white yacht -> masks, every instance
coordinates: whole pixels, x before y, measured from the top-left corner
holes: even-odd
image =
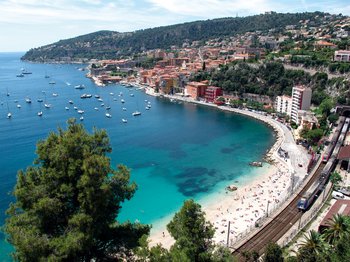
[[[104,115],[108,118],[111,118],[113,116],[111,114],[107,113]]]
[[[136,111],[132,113],[133,116],[137,116],[141,115],[141,112],[137,111]]]
[[[123,123],[127,123],[127,119],[124,119],[123,117],[122,121]]]

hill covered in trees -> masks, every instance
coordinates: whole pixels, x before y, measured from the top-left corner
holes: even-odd
[[[180,46],[184,43],[191,43],[194,41],[204,41],[215,38],[227,37],[248,32],[260,31],[264,32],[273,29],[277,31],[283,29],[288,25],[298,25],[301,20],[309,20],[311,24],[317,26],[323,21],[319,18],[325,14],[320,12],[290,13],[283,14],[279,13],[272,12],[263,14],[246,17],[226,18],[192,22],[135,31],[133,32],[122,33],[111,31],[100,31],[65,40],[61,40],[55,43],[29,50],[21,59],[40,62],[52,60],[65,60],[70,59],[74,60],[85,59],[108,59],[130,55],[144,51],[160,48],[167,49],[174,45]]]

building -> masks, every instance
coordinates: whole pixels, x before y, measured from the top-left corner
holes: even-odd
[[[291,118],[294,123],[299,124],[299,120],[298,113],[299,110],[306,110],[306,111],[310,109],[312,92],[311,88],[303,86],[294,86],[292,90],[292,101]]]
[[[298,112],[298,123],[300,126],[301,127],[310,130],[314,128],[314,127],[318,127],[318,121],[315,115],[316,114],[310,111],[300,110]]]
[[[278,113],[285,114],[289,116],[291,116],[292,104],[292,97],[283,95],[284,96],[277,96],[276,99],[275,104],[275,108]]]
[[[223,94],[222,89],[220,87],[212,86],[208,86],[205,91],[205,98],[207,102],[214,102],[217,98]]]
[[[335,51],[334,57],[334,61],[345,62],[350,62],[350,51],[346,50],[339,50]]]
[[[200,98],[200,97],[204,97],[206,89],[208,85],[204,83],[198,82],[188,82],[185,88],[185,94],[189,95],[191,97],[196,100]]]
[[[334,215],[338,214],[346,216],[350,216],[350,200],[337,200],[328,212],[320,224],[318,229],[320,233],[321,232],[324,232],[325,229],[329,228],[329,224],[331,221]]]

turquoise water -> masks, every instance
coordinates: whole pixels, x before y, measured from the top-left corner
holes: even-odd
[[[271,129],[256,120],[207,107],[184,103],[178,104],[149,96],[140,91],[116,85],[98,87],[85,77],[86,71],[79,71],[76,65],[32,64],[19,61],[20,53],[0,53],[0,128],[0,141],[2,156],[0,160],[0,224],[4,223],[5,217],[4,213],[12,199],[9,193],[15,184],[17,171],[31,164],[35,157],[35,143],[40,139],[44,139],[50,131],[56,131],[58,126],[65,127],[68,118],[80,116],[67,101],[73,99],[74,105],[85,111],[83,124],[90,132],[94,127],[107,129],[113,150],[111,155],[113,166],[122,163],[131,168],[132,180],[138,184],[138,189],[131,201],[124,203],[122,211],[118,218],[120,220],[140,221],[144,223],[154,223],[180,208],[185,199],[192,198],[199,200],[222,189],[223,185],[253,173],[253,169],[247,164],[251,161],[261,160],[265,151],[275,142]],[[82,93],[98,94],[103,98],[105,105],[110,105],[112,118],[105,118],[105,110],[96,98],[80,99]],[[0,250],[0,261],[7,261],[11,246],[5,242],[1,235]],[[22,78],[16,77],[22,67],[33,73]],[[46,109],[37,102],[38,97],[53,105],[50,109]],[[134,117],[130,114],[136,110],[142,111],[142,116]],[[87,87],[83,90],[73,89],[77,84],[83,84]],[[7,119],[7,103],[12,114],[12,119]],[[150,110],[145,110],[146,101],[150,101],[152,106]],[[24,102],[28,95],[32,100],[31,105]],[[40,118],[36,115],[40,109],[45,114]],[[122,123],[121,118],[129,119],[127,124]],[[15,99],[21,106],[20,110],[16,106]],[[53,80],[57,83],[54,86],[48,83]],[[70,106],[69,110],[65,111],[65,106]],[[51,78],[44,78],[46,73]],[[123,97],[125,104],[120,103]],[[8,91],[11,96],[5,96]],[[57,98],[51,95],[57,93]]]

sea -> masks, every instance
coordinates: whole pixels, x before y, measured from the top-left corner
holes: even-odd
[[[5,212],[13,198],[11,194],[15,184],[17,171],[32,165],[36,157],[36,143],[46,138],[50,132],[56,132],[59,127],[66,128],[66,123],[69,118],[76,118],[90,133],[95,128],[107,130],[113,151],[109,156],[114,167],[121,163],[131,169],[131,180],[136,182],[138,189],[131,200],[123,203],[121,212],[117,218],[118,221],[135,221],[156,225],[179,210],[186,199],[193,199],[200,202],[204,199],[212,199],[228,185],[233,182],[244,184],[259,175],[259,168],[249,167],[249,162],[262,160],[265,152],[271,147],[275,140],[272,129],[259,121],[243,116],[209,107],[149,96],[141,90],[130,88],[117,84],[111,84],[103,87],[97,86],[86,76],[85,64],[45,64],[24,62],[19,59],[24,53],[0,53],[0,146],[1,150],[0,165],[0,225],[4,225],[6,217]],[[6,242],[4,234],[0,232],[0,261],[11,261],[9,254],[13,249],[12,245]],[[80,99],[83,93],[92,94],[92,98]],[[140,111],[142,115],[132,116],[133,111]],[[31,72],[21,77],[16,77],[22,72]],[[85,89],[75,89],[79,85],[84,85]],[[41,118],[36,114],[40,111],[44,112]],[[43,103],[50,104],[51,108],[45,108]],[[26,98],[30,98],[33,103],[26,103]],[[103,103],[93,96],[99,95]],[[12,114],[11,119],[7,118],[8,111]],[[84,114],[79,114],[77,110],[83,110]],[[106,117],[106,111],[110,114],[110,118]],[[70,99],[75,104],[69,104]],[[123,118],[128,123],[122,123]]]

